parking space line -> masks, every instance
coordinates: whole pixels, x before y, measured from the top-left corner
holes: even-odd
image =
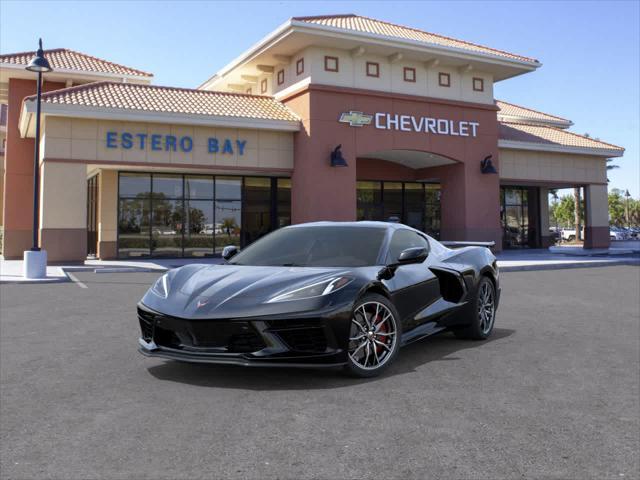
[[[68,277],[77,285],[81,288],[87,289],[89,287],[88,286],[79,280],[76,276],[69,272],[66,272]]]

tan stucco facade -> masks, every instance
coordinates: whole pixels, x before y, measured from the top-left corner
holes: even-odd
[[[594,156],[551,152],[508,149],[500,148],[500,178],[506,180],[530,181],[535,182],[567,183],[571,185],[588,184],[606,184],[606,158]]]
[[[42,159],[67,159],[90,163],[109,162],[106,164],[133,165],[138,166],[197,167],[235,169],[293,169],[293,133],[263,130],[228,128],[216,128],[195,126],[67,118],[61,117],[48,117],[45,123]],[[177,137],[188,136],[193,139],[193,147],[190,152],[166,150],[153,150],[149,142],[145,143],[145,148],[107,148],[107,132],[142,134],[146,134],[149,138],[153,135],[171,135]],[[230,139],[233,144],[237,141],[247,141],[241,156],[236,148],[232,153],[208,153],[208,138]]]

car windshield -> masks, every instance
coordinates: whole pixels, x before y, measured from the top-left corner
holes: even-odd
[[[254,243],[231,259],[229,263],[237,265],[276,266],[350,267],[356,267],[376,265],[385,235],[385,228],[377,227],[319,226],[309,226],[280,229],[262,238]]]

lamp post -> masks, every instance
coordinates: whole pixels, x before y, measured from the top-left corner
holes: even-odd
[[[629,205],[629,200],[631,195],[630,194],[629,190],[627,189],[624,195],[625,195],[625,218],[627,225],[627,226],[630,230],[630,226]]]
[[[35,133],[34,158],[33,191],[33,233],[32,249],[24,252],[24,278],[46,278],[47,252],[40,249],[38,232],[39,228],[39,160],[40,138],[41,106],[42,74],[47,72],[51,72],[52,69],[44,54],[42,47],[42,41],[40,38],[38,50],[26,68],[26,70],[37,73],[36,129]]]

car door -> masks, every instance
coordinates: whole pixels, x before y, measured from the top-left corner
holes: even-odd
[[[440,292],[438,278],[427,268],[430,262],[428,257],[423,263],[398,266],[392,278],[384,281],[392,296],[392,300],[400,316],[405,333],[420,325],[421,321],[418,314],[439,298]],[[386,264],[396,263],[398,257],[403,250],[414,247],[426,247],[429,251],[430,247],[427,238],[412,230],[406,229],[398,229],[392,234],[387,252]]]

